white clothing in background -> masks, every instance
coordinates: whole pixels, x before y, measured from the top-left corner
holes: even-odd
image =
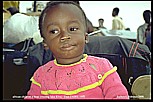
[[[11,43],[15,43],[15,44],[25,40],[29,38],[33,38],[34,33],[39,32],[38,27],[38,22],[39,16],[29,16],[24,14],[18,13],[15,14],[8,19],[3,26],[3,42]]]
[[[125,30],[125,26],[122,19],[118,16],[115,16],[112,21],[112,30]]]

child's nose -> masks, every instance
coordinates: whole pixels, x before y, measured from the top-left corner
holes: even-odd
[[[62,40],[70,39],[72,38],[68,35],[69,36],[65,36],[60,39]]]
[[[61,41],[61,42],[72,38],[71,37],[68,33],[69,32],[62,32]]]

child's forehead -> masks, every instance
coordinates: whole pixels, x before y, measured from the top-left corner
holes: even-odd
[[[59,9],[59,11],[63,10],[67,9],[65,10],[70,10],[74,9],[76,10],[72,12],[79,12],[77,11],[82,12],[79,7],[73,4],[69,4],[61,3],[62,4],[57,4],[52,6],[52,4],[46,11],[46,12],[51,10],[55,10],[55,8],[57,12]]]
[[[54,14],[54,15],[61,14],[70,14],[79,16],[83,16],[80,18],[84,17],[83,14],[83,13],[80,9],[80,8],[73,4],[56,4],[58,5],[51,6],[48,8],[44,14],[44,19],[46,15],[47,16],[50,16]]]
[[[43,12],[44,12],[42,15],[42,22],[40,23],[45,24],[43,23],[47,24],[49,19],[50,23],[52,19],[52,21],[58,19],[59,17],[60,20],[59,15],[57,16],[58,15],[55,13],[59,12],[57,13],[61,15],[62,15],[62,12],[61,11],[64,10],[63,17],[67,16],[68,18],[68,16],[72,18],[74,18],[78,17],[77,19],[81,20],[81,23],[82,21],[85,25],[86,28],[86,22],[87,24],[86,20],[86,16],[84,12],[80,6],[79,5],[71,4],[63,3],[59,3],[61,4],[52,5],[52,4],[47,6],[44,10]],[[60,9],[60,12],[59,10],[57,9]],[[72,16],[71,14],[72,12]]]

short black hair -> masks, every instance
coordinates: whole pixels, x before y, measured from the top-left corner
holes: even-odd
[[[117,16],[119,12],[119,8],[117,7],[116,7],[113,9],[113,11]]]
[[[143,13],[143,17],[145,21],[145,22],[149,24],[150,22],[151,15],[151,11],[149,10],[145,10]]]
[[[15,13],[19,13],[19,10],[15,7],[10,7],[6,9],[11,13],[11,15],[17,14]]]
[[[49,8],[56,5],[61,4],[72,4],[77,6],[82,12],[85,19],[85,25],[87,30],[87,18],[85,13],[78,3],[73,1],[51,1],[47,3],[46,6],[42,12],[39,18],[39,28],[41,36],[43,37],[42,28],[42,22],[44,15],[44,14],[48,9]]]
[[[102,20],[100,21],[104,21],[104,19],[102,18],[100,18],[99,21]]]

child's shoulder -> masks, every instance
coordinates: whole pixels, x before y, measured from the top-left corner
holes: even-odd
[[[88,55],[88,59],[92,61],[101,62],[108,62],[108,59],[107,59],[103,57],[99,57],[91,55]]]
[[[108,59],[107,59],[103,57],[98,57],[89,55],[88,57],[88,61],[86,61],[90,64],[91,64],[95,65],[100,71],[104,70],[102,71],[107,71],[112,69],[113,67],[113,66]]]
[[[45,72],[50,69],[51,69],[53,65],[53,61],[50,61],[45,64],[40,66],[37,70],[37,72],[41,73]]]

